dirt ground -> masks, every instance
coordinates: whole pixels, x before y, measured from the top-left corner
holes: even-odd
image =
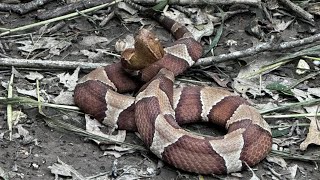
[[[202,176],[181,171],[161,162],[152,153],[138,150],[122,152],[120,157],[116,158],[114,156],[105,154],[101,147],[91,140],[67,131],[63,131],[50,127],[44,117],[40,115],[37,108],[26,105],[14,105],[13,110],[24,113],[13,129],[13,140],[8,140],[9,134],[7,124],[7,106],[2,104],[0,110],[0,177],[11,179],[82,179],[115,179],[232,179],[249,179],[253,176],[251,170],[246,170],[228,175],[220,175]],[[107,25],[99,29],[97,25],[97,19],[83,16],[65,21],[65,25],[58,31],[51,35],[42,33],[41,37],[53,37],[70,42],[69,46],[58,54],[40,48],[35,52],[25,52],[18,48],[22,41],[30,41],[31,35],[26,33],[33,33],[34,41],[39,38],[39,27],[17,33],[26,35],[0,37],[0,43],[5,51],[5,57],[18,58],[28,58],[58,60],[82,62],[117,62],[117,57],[104,54],[90,60],[82,50],[86,50],[97,53],[97,49],[105,49],[114,53],[114,47],[117,40],[135,32],[142,26],[137,22],[126,23],[115,16]],[[261,179],[319,179],[320,172],[316,161],[299,160],[292,158],[292,160],[285,159],[286,165],[282,167],[272,161],[264,160],[252,169],[257,177]],[[59,81],[58,74],[65,73],[73,74],[74,68],[69,70],[56,68],[52,69],[39,67],[27,68],[15,67],[22,77],[16,77],[14,81],[14,95],[24,96],[16,89],[34,90],[37,82],[31,78],[26,78],[32,71],[42,74],[44,78],[40,82],[40,88],[45,100],[52,102],[53,98],[59,95],[61,91],[68,91],[65,85]],[[215,51],[216,55],[233,51],[223,43],[232,39],[238,43],[233,50],[243,50],[256,44],[260,40],[244,32],[247,25],[256,19],[257,15],[251,12],[238,14],[225,22],[225,29],[222,34],[222,38]],[[35,22],[35,18],[38,13],[43,13],[45,9],[53,9],[61,4],[51,3],[46,5],[39,10],[20,16],[14,13],[0,12],[0,27],[10,28],[17,27]],[[278,34],[286,41],[293,37],[306,37],[319,32],[319,18],[315,16],[315,31],[310,32],[306,25],[301,22],[293,24]],[[206,71],[227,75],[231,80],[227,87],[232,90],[232,79],[238,75],[240,69],[246,62],[242,59],[207,68]],[[299,130],[300,134],[295,133],[292,138],[298,138],[294,144],[289,144],[284,147],[295,153],[319,156],[319,146],[312,146],[305,152],[298,151],[299,143],[305,138],[308,131],[308,126],[302,126]],[[84,114],[74,113],[44,108],[45,113],[50,114],[52,118],[56,117],[74,123],[79,127],[85,128]],[[0,70],[0,97],[7,97],[7,90],[6,86],[12,74],[11,67],[2,66]],[[68,171],[80,173],[77,175],[55,176],[49,167],[54,167],[59,160],[66,164],[59,170],[59,174],[68,167],[73,167]],[[107,38],[109,42],[103,42],[88,46],[83,45],[82,39],[91,35],[96,35]],[[286,76],[295,77],[293,68],[296,61],[281,68],[277,73]],[[196,132],[207,134],[212,134],[211,129],[203,125],[191,125],[187,127]],[[156,25],[156,32],[162,41],[169,42],[173,40],[169,34]],[[244,59],[256,59],[268,57],[278,57],[286,52],[274,52],[272,53],[264,53]],[[135,133],[128,132],[126,142],[144,146]],[[248,96],[253,103],[261,103],[273,101],[269,95],[254,98],[249,94]],[[295,166],[296,164],[298,168],[295,178],[291,178],[286,168]],[[286,119],[284,121],[292,124],[296,121],[300,123],[309,123],[306,119],[301,118],[296,120]],[[192,69],[179,78],[190,77],[197,73],[197,69]],[[320,83],[319,78],[308,81],[310,87],[316,87]],[[274,119],[267,119],[268,123],[275,125],[278,121]],[[89,71],[85,70],[80,72],[80,78]],[[216,86],[212,79],[202,78]],[[105,12],[100,10],[97,16],[102,16]],[[286,135],[280,138],[290,138]]]

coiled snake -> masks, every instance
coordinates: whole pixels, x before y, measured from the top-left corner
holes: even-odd
[[[128,130],[138,131],[145,145],[158,157],[177,168],[187,171],[203,174],[223,174],[238,171],[244,168],[246,162],[250,167],[264,159],[271,149],[272,138],[269,126],[255,108],[251,106],[242,98],[220,88],[192,86],[173,89],[174,77],[182,73],[196,62],[202,54],[202,45],[196,41],[186,27],[165,16],[155,12],[151,16],[173,34],[176,39],[173,43],[163,49],[156,38],[146,30],[141,30],[138,36],[148,39],[154,47],[148,51],[137,38],[135,49],[126,50],[123,54],[122,63],[117,63],[96,69],[81,79],[77,84],[74,95],[75,102],[81,109],[106,125]],[[183,129],[178,125],[189,123],[193,123],[199,121],[209,122],[227,128],[227,134],[219,137],[211,137],[196,135]],[[135,69],[141,69],[139,79],[132,78],[123,67],[130,68]],[[130,59],[142,59],[140,58],[150,59],[155,57],[156,61],[143,63],[146,67],[130,62]],[[136,97],[119,94],[138,89],[142,81],[147,83],[140,88]]]

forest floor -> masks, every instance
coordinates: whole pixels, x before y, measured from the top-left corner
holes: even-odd
[[[174,41],[173,37],[154,21],[124,12],[129,9],[111,7],[65,19],[48,24],[6,34],[1,34],[11,29],[43,21],[38,18],[65,4],[54,1],[22,15],[11,12],[0,11],[0,161],[0,179],[152,179],[264,179],[319,179],[320,171],[318,166],[320,151],[319,145],[320,134],[317,116],[320,93],[319,62],[319,40],[292,48],[261,52],[244,57],[226,60],[209,66],[194,67],[178,77],[175,84],[197,84],[223,87],[246,98],[258,108],[271,126],[275,147],[267,158],[251,169],[227,175],[215,175],[203,176],[182,171],[162,162],[151,152],[123,145],[107,144],[98,146],[97,139],[91,135],[104,128],[90,122],[89,118],[77,110],[73,103],[73,90],[77,80],[89,72],[95,67],[75,68],[87,63],[113,63],[120,60],[116,48],[124,45],[142,26],[151,27],[164,44]],[[268,4],[266,10],[271,17],[272,23],[261,9],[253,6],[221,6],[226,13],[244,9],[222,22],[218,15],[219,11],[211,6],[202,6],[194,11],[193,16],[200,8],[205,16],[209,14],[218,19],[210,25],[198,25],[198,28],[205,27],[208,32],[212,31],[209,38],[204,29],[198,31],[204,34],[202,41],[206,48],[214,36],[221,38],[213,51],[215,56],[245,50],[265,42],[270,42],[272,34],[275,38],[275,44],[306,38],[320,33],[320,16],[315,16],[312,23],[298,16],[292,10],[283,7],[273,0],[274,4]],[[220,128],[210,128],[205,124],[194,124],[185,127],[194,132],[211,135],[221,135]],[[120,131],[116,137],[128,143],[144,147],[136,133]],[[311,102],[304,105],[269,111],[270,109],[294,103]],[[40,112],[36,100],[49,103],[52,107],[42,106]],[[42,60],[36,64],[28,64],[26,60]],[[52,62],[65,62],[66,66],[56,65]],[[223,23],[223,30],[219,36],[219,27]],[[12,91],[14,99],[6,99]],[[24,103],[21,97],[28,97],[28,102]],[[101,24],[108,16],[113,18]],[[7,130],[10,123],[12,124],[12,131]],[[71,61],[74,66],[67,66]],[[249,78],[246,76],[258,73]],[[13,121],[8,123],[9,117]]]

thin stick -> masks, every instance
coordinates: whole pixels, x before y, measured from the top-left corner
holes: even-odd
[[[278,107],[272,108],[265,110],[260,111],[261,114],[265,114],[270,112],[274,112],[275,111],[288,109],[296,107],[312,105],[320,102],[320,99],[313,99],[315,100],[311,100],[302,102],[292,103]]]
[[[22,105],[20,104],[25,104],[33,106],[39,106],[39,103],[42,106],[55,108],[60,109],[64,109],[76,111],[80,111],[80,109],[79,108],[75,106],[65,105],[56,104],[41,102],[37,102],[39,101],[30,98],[24,97],[14,97],[8,98],[4,97],[0,97],[0,104],[5,104],[10,105],[17,104]]]
[[[293,11],[299,16],[313,23],[314,23],[314,16],[306,11],[302,8],[289,0],[279,0],[280,2]]]
[[[216,5],[218,4],[223,5],[227,5],[240,4],[238,3],[252,5],[256,6],[260,6],[261,4],[261,0],[170,0],[169,3],[170,4],[183,5]],[[157,4],[164,0],[133,0],[134,3],[151,4]]]
[[[12,138],[12,127],[13,123],[12,114],[12,106],[13,105],[9,104],[7,106],[7,121],[8,129],[10,133],[9,134],[9,139],[11,142]],[[13,83],[14,75],[12,72],[8,86],[8,98],[12,98],[13,94],[13,89],[12,85]]]
[[[292,89],[301,83],[307,80],[308,79],[309,79],[316,76],[320,74],[320,71],[312,73],[311,73],[300,79],[295,83],[294,83],[291,85],[290,85],[289,89]]]
[[[292,124],[288,124],[284,125],[270,125],[271,130],[272,129],[281,128],[288,127],[292,127]],[[296,124],[296,126],[301,127],[306,127],[310,126],[310,123],[298,123],[300,124]]]
[[[20,14],[24,14],[29,12],[33,10],[35,10],[41,6],[50,2],[54,0],[34,0],[27,3],[10,4],[4,3],[0,3],[0,11],[11,11]]]
[[[212,56],[204,58],[199,59],[194,65],[195,66],[206,66],[210,65],[214,63],[218,63],[244,57],[252,56],[258,53],[266,51],[278,51],[292,48],[301,46],[315,42],[320,40],[320,33],[315,35],[305,38],[293,41],[285,42],[279,44],[275,44],[273,41],[260,44],[254,47],[251,47],[242,51],[237,51],[227,54],[223,54],[216,56]]]
[[[266,119],[270,118],[274,118],[276,119],[283,118],[290,118],[305,117],[311,117],[320,116],[320,113],[303,113],[301,114],[290,114],[274,115],[265,115],[262,117]]]
[[[148,151],[147,149],[142,146],[135,144],[128,143],[126,142],[122,142],[108,138],[89,132],[81,128],[65,122],[47,117],[44,119],[49,126],[55,128],[59,130],[62,130],[86,137],[87,138],[91,138],[95,140],[111,143],[117,144],[120,145],[124,145],[133,148],[137,150],[144,151]]]
[[[75,1],[72,3],[67,3],[66,5],[60,6],[47,10],[46,9],[46,13],[38,13],[37,18],[37,19],[41,20],[45,20],[61,16],[71,13],[76,12],[74,11],[79,11],[96,6],[107,3],[108,3],[112,0],[87,0],[85,1]]]
[[[112,63],[95,63],[85,62],[65,61],[60,61],[42,60],[38,59],[30,60],[24,59],[4,58],[0,58],[0,66],[12,66],[21,67],[46,68],[50,69],[54,68],[63,69],[74,69],[78,67],[82,68],[83,69],[96,69],[94,68],[105,66]]]

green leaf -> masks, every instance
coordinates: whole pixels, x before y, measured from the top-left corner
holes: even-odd
[[[222,18],[221,24],[218,29],[216,34],[212,40],[212,41],[208,48],[207,49],[206,51],[205,49],[204,55],[207,55],[211,50],[215,48],[220,40],[221,37],[223,32],[224,23],[225,17],[225,13],[221,8],[217,7],[219,10],[221,14],[221,20]]]
[[[167,4],[168,4],[168,0],[163,0],[159,2],[159,3],[152,7],[153,10],[158,11],[162,11]]]
[[[275,83],[268,84],[266,87],[266,88],[271,90],[275,90],[282,93],[287,95],[291,95],[292,96],[293,94],[290,88],[289,87],[284,85],[279,82],[273,82]]]
[[[290,128],[287,128],[283,129],[279,130],[281,129],[272,129],[272,136],[273,138],[280,137],[284,136],[290,133]]]

